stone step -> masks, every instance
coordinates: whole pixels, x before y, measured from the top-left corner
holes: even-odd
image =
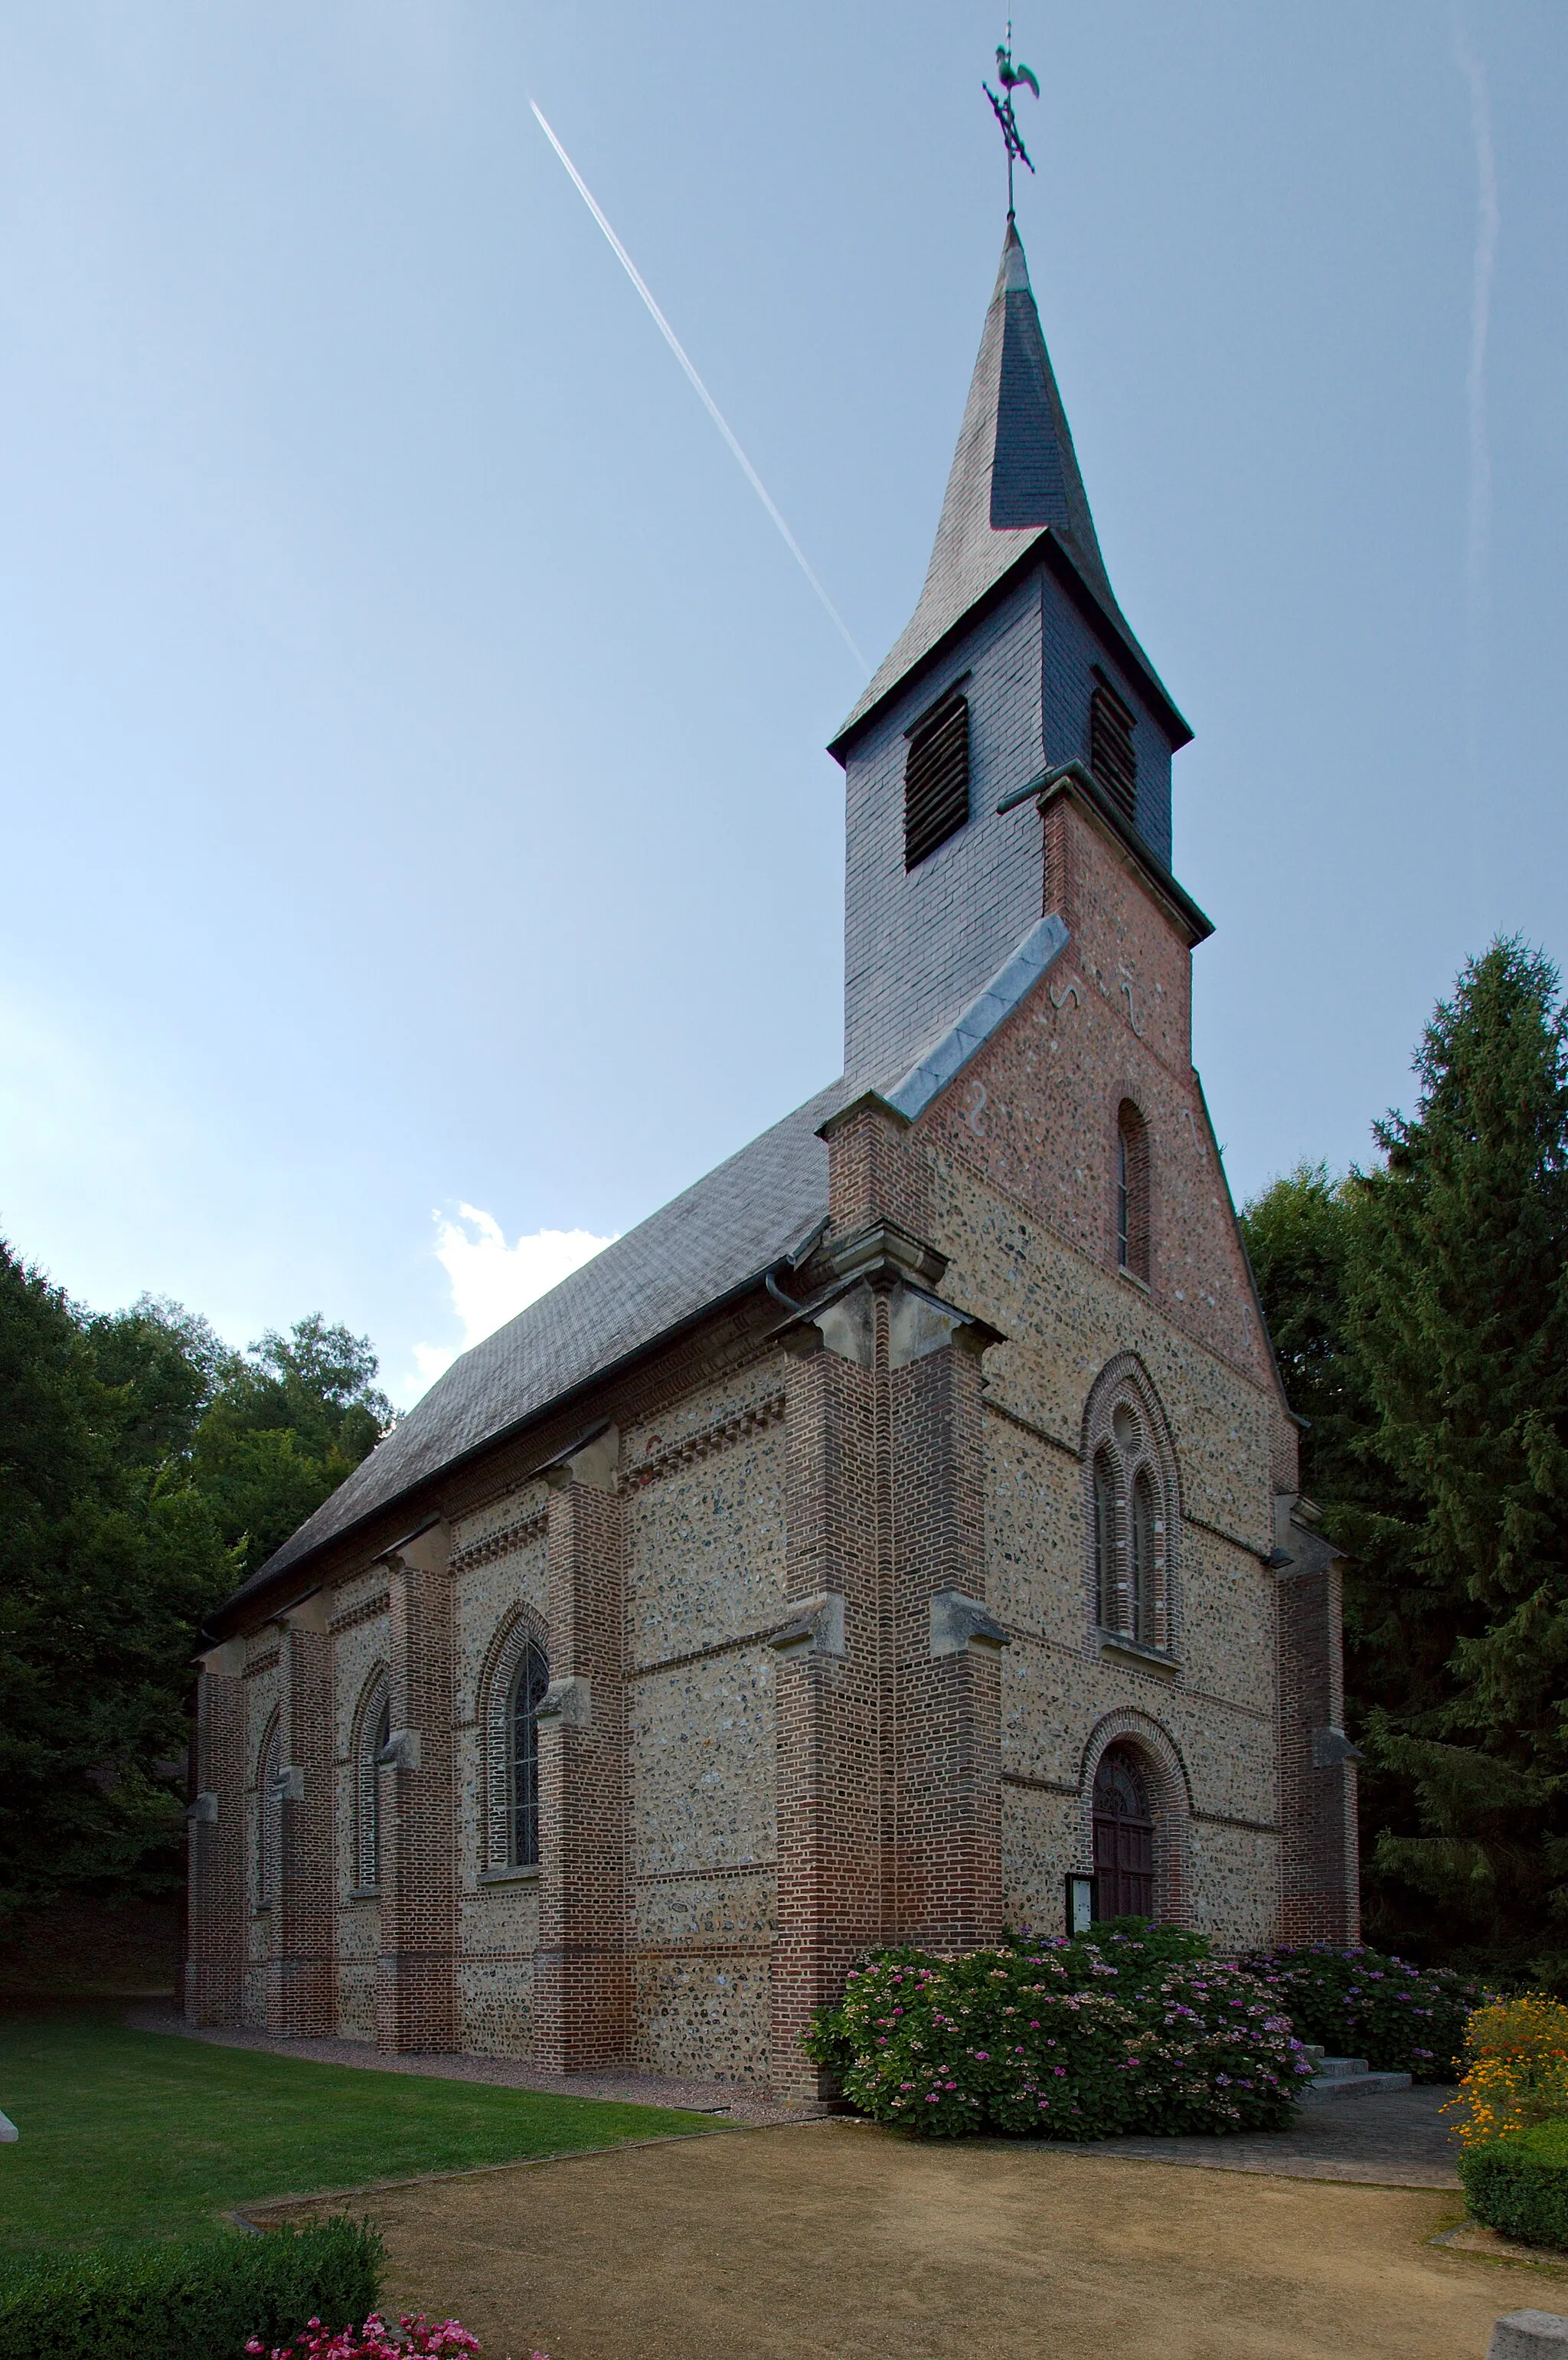
[[[1330,2057],[1319,2050],[1314,2062],[1315,2078],[1340,2080],[1366,2074],[1369,2069],[1366,2058],[1342,2057]]]
[[[1411,2087],[1411,2074],[1400,2071],[1373,2071],[1367,2070],[1364,2060],[1330,2059],[1300,2092],[1304,2103],[1314,2104],[1388,2093]],[[1325,2070],[1347,2066],[1356,2070]]]

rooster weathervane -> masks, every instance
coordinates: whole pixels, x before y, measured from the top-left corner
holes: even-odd
[[[1032,174],[1035,169],[1019,132],[1015,115],[1015,91],[1020,86],[1028,86],[1038,100],[1040,93],[1039,81],[1031,69],[1021,61],[1015,65],[1012,56],[1012,25],[1009,17],[1005,42],[996,51],[998,75],[1006,96],[999,98],[987,82],[982,83],[1004,137],[1007,157],[1008,219],[1014,218],[1014,160],[1022,160]]]

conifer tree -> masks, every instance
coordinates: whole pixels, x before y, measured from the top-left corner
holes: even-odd
[[[1439,1004],[1416,1057],[1420,1094],[1411,1118],[1391,1114],[1374,1130],[1385,1166],[1356,1177],[1349,1190],[1347,1322],[1376,1419],[1361,1463],[1383,1467],[1405,1498],[1363,1518],[1380,1555],[1380,1612],[1362,1613],[1363,1669],[1372,1674],[1366,1732],[1376,1758],[1409,1794],[1415,1825],[1378,1835],[1373,1865],[1435,1904],[1452,1935],[1554,1976],[1568,1966],[1568,1736],[1562,1702],[1568,1685],[1568,1034],[1554,968],[1513,938],[1498,941],[1464,970],[1452,1000]]]
[[[1336,1182],[1321,1167],[1301,1167],[1245,1208],[1243,1227],[1291,1404],[1304,1417],[1302,1481],[1323,1506],[1325,1530],[1345,1551],[1347,1720],[1369,1757],[1361,1780],[1367,1923],[1378,1940],[1568,1983],[1568,1045],[1555,970],[1517,940],[1500,940],[1463,971],[1452,1000],[1438,1006],[1416,1054],[1417,1108],[1374,1126],[1382,1164]]]

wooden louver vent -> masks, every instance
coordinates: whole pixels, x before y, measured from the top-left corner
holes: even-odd
[[[1096,673],[1097,683],[1092,694],[1090,722],[1090,768],[1096,781],[1129,823],[1137,822],[1137,759],[1133,738],[1134,714],[1102,674]]]
[[[965,823],[969,816],[969,710],[966,697],[955,694],[942,701],[910,731],[906,765],[905,851],[907,870],[912,870]]]

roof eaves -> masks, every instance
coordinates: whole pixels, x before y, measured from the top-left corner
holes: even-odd
[[[226,1622],[242,1604],[247,1614],[276,1590],[296,1582],[303,1568],[316,1566],[328,1552],[348,1543],[391,1511],[505,1444],[515,1441],[545,1420],[648,1358],[765,1284],[768,1273],[789,1262],[789,1252],[775,1255],[756,1271],[637,1346],[510,1423],[501,1426],[338,1527],[283,1564],[270,1558],[207,1617],[203,1628],[221,1640]]]
[[[960,636],[1012,589],[1030,563],[1045,554],[1055,574],[1093,625],[1106,634],[1171,738],[1174,751],[1192,741],[1194,733],[1169,694],[1118,608],[1098,593],[1054,526],[1044,526],[940,635],[864,709],[855,709],[825,748],[843,766],[852,744],[911,683],[946,661]]]

